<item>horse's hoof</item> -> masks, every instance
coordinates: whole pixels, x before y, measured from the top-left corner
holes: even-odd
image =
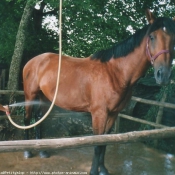
[[[49,158],[50,156],[48,152],[46,151],[41,151],[39,152],[40,158]]]
[[[29,151],[24,151],[24,158],[27,159],[33,157],[33,154]]]
[[[105,167],[101,167],[100,170],[99,175],[110,175],[108,172],[108,171]]]
[[[90,172],[90,175],[99,175],[98,171],[97,173],[94,173]]]
[[[99,172],[97,171],[92,171],[91,169],[90,174],[91,175],[99,175]]]
[[[100,172],[99,175],[111,175],[107,172]]]

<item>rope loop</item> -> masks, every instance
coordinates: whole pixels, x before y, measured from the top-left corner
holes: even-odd
[[[61,67],[62,51],[62,0],[60,0],[59,17],[59,53],[58,70],[57,77],[56,88],[53,100],[48,110],[42,118],[35,123],[31,125],[27,126],[21,126],[15,123],[12,119],[10,115],[9,111],[6,111],[6,114],[8,118],[11,123],[11,124],[20,129],[29,129],[34,127],[38,125],[44,120],[45,120],[47,116],[48,116],[52,109],[55,103],[56,97],[57,97],[59,84],[60,78]]]

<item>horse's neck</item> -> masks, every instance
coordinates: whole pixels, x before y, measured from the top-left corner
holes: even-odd
[[[129,54],[125,57],[123,57],[118,60],[117,59],[115,60],[114,58],[114,62],[116,62],[116,65],[114,64],[116,66],[120,69],[121,75],[123,75],[123,81],[127,81],[125,82],[131,85],[133,85],[139,78],[145,74],[148,69],[150,65],[150,63],[147,57],[146,52],[146,39],[144,39],[140,45],[139,47],[135,48],[135,50],[131,53]],[[118,76],[120,76],[119,74]]]

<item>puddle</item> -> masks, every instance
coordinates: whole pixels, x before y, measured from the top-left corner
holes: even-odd
[[[30,159],[23,159],[23,152],[16,152],[0,153],[0,174],[47,174],[89,174],[92,159],[93,155],[93,147],[83,147],[85,148],[71,149],[65,149],[54,151],[50,151],[52,157],[45,159],[41,159],[36,151],[34,152],[35,156]],[[148,147],[141,143],[130,143],[126,144],[120,144],[108,145],[107,148],[105,160],[106,167],[107,167],[111,175],[175,175],[175,159],[174,155],[165,153]]]

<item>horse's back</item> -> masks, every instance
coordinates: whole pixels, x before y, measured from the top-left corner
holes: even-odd
[[[74,110],[78,110],[87,111],[84,109],[86,105],[87,106],[85,98],[85,94],[84,87],[86,82],[84,77],[87,76],[86,70],[87,68],[88,58],[81,59],[79,58],[75,58],[67,56],[62,56],[61,67],[61,72],[59,85],[58,96],[56,101],[56,105],[68,109]],[[58,54],[50,53],[45,53],[35,57],[28,62],[25,66],[23,70],[23,78],[24,90],[25,94],[29,95],[32,93],[37,94],[41,90],[45,96],[51,101],[52,101],[54,94],[56,85],[58,68],[59,59],[58,58]]]
[[[28,77],[29,73],[33,72],[33,76],[35,76],[41,74],[43,74],[42,75],[54,70],[54,72],[58,70],[59,59],[59,55],[54,53],[44,53],[42,54],[37,56],[33,58],[27,62],[23,69],[23,76],[24,80]],[[62,72],[67,72],[68,68],[74,69],[74,66],[79,65],[81,64],[82,67],[82,60],[83,59],[77,58],[75,58],[67,56],[62,56],[62,63],[61,68]],[[37,78],[39,78],[38,76]],[[68,67],[65,67],[66,66]]]

